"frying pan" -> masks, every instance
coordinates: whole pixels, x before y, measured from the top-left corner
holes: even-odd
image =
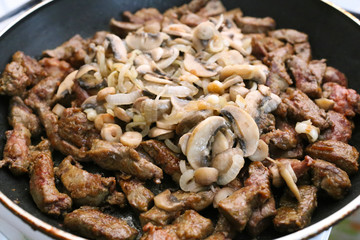
[[[174,0],[170,1],[158,0],[62,0],[58,1],[47,1],[36,7],[9,29],[0,34],[0,69],[4,69],[6,64],[10,61],[13,53],[19,49],[27,54],[39,58],[43,50],[53,48],[78,33],[84,37],[91,37],[96,31],[109,29],[108,24],[111,16],[121,20],[121,13],[126,10],[133,12],[143,7],[157,7],[161,12],[173,6],[178,6],[186,2],[185,0]],[[360,92],[360,22],[354,17],[326,1],[314,0],[223,0],[224,5],[229,9],[240,7],[246,15],[258,17],[271,16],[277,21],[277,28],[293,28],[309,34],[314,59],[326,58],[328,65],[338,68],[347,75],[350,87]],[[15,214],[35,228],[55,238],[62,239],[81,239],[66,231],[61,224],[61,220],[52,218],[43,214],[37,209],[30,196],[27,177],[13,177],[7,169],[0,169],[0,201]],[[312,225],[304,229],[286,236],[277,233],[270,229],[263,233],[258,239],[303,239],[313,236],[334,224],[348,215],[360,206],[360,173],[351,178],[352,187],[346,198],[340,201],[334,201],[324,198],[320,200],[312,219]],[[4,132],[9,128],[7,122],[8,98],[0,97],[0,148],[2,152],[5,142]],[[354,131],[350,144],[360,150],[360,125]],[[118,216],[125,216],[129,219],[134,216],[127,209],[112,213]],[[62,156],[55,154],[55,161],[59,161]],[[355,118],[355,123],[360,124],[359,117]],[[247,239],[245,235],[236,238]],[[211,217],[212,213],[203,213]]]

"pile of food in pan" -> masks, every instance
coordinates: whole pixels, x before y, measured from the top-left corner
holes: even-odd
[[[169,9],[162,14],[155,8],[142,9],[134,13],[124,12],[125,21],[110,20],[111,32],[98,32],[88,40],[77,35],[53,50],[46,50],[39,61],[20,51],[15,53],[3,72],[0,81],[0,93],[11,97],[8,119],[12,129],[6,132],[7,141],[0,166],[7,167],[15,175],[28,175],[30,179],[30,193],[37,207],[44,213],[63,219],[65,227],[85,237],[97,239],[231,239],[239,232],[246,231],[255,237],[268,227],[284,233],[297,231],[309,225],[320,195],[338,200],[344,198],[351,186],[349,177],[358,171],[358,151],[347,143],[352,134],[354,115],[360,112],[359,96],[353,89],[348,89],[346,76],[334,67],[328,66],[325,59],[313,60],[307,34],[291,29],[275,29],[275,20],[269,17],[259,18],[244,16],[239,8],[227,11],[219,0],[194,0],[188,4]],[[136,229],[134,223],[112,216],[102,210],[110,208],[117,211],[131,207],[141,223],[141,228]],[[65,156],[62,161],[54,164],[52,158],[55,150]],[[97,165],[97,173],[90,172],[81,166],[90,164]],[[216,213],[211,220],[200,213],[211,210]],[[174,182],[171,188],[161,187],[165,182]],[[157,187],[155,191],[147,187],[150,182]]]

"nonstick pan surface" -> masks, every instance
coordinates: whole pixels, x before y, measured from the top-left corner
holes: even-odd
[[[3,34],[0,38],[0,70],[4,69],[6,64],[10,61],[13,53],[20,50],[31,56],[39,58],[43,50],[54,48],[74,35],[79,34],[84,38],[92,36],[98,30],[109,30],[108,23],[111,18],[121,19],[121,13],[127,10],[133,12],[144,7],[154,7],[160,10],[161,12],[173,6],[179,6],[187,1],[181,0],[103,0],[57,0],[46,4],[34,10]],[[314,0],[223,0],[224,5],[229,9],[240,7],[245,15],[259,17],[271,16],[277,21],[277,28],[293,28],[308,34],[310,39],[314,59],[326,58],[328,65],[336,67],[345,73],[349,80],[349,87],[360,91],[360,23],[326,1]],[[37,209],[29,193],[28,177],[13,177],[6,168],[0,170],[0,201],[13,212],[34,227],[53,237],[61,239],[76,239],[74,235],[68,233],[61,224],[61,220],[48,217]],[[354,211],[360,204],[360,173],[351,178],[352,186],[350,193],[342,201],[333,201],[329,199],[319,199],[317,208],[313,216],[312,225],[296,233],[288,235],[285,239],[300,239],[310,237],[324,230]],[[2,153],[5,142],[5,132],[9,127],[7,123],[8,98],[0,96],[0,149]],[[355,121],[356,126],[350,144],[360,150],[360,122],[358,116]],[[277,233],[273,230],[268,230],[257,239],[272,239],[284,236]],[[126,210],[121,212],[112,212],[116,216],[125,216],[128,221],[135,215]],[[54,154],[55,161],[61,160],[62,156]],[[238,236],[237,239],[245,239],[249,237]],[[209,212],[204,214],[211,217],[213,213]]]

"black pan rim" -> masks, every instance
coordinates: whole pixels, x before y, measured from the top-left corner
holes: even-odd
[[[34,229],[38,230],[51,237],[64,240],[82,240],[86,239],[57,228],[43,221],[32,215],[19,206],[0,191],[0,201],[6,208],[23,221]],[[294,239],[292,240],[308,239],[317,235],[334,225],[360,208],[360,196],[358,196],[345,206],[336,212],[318,222],[298,231],[276,239],[277,240],[283,240]],[[55,3],[55,0],[45,0],[33,6],[18,17],[0,32],[0,39],[10,30],[27,17],[41,8],[48,5],[50,3]],[[328,0],[319,0],[324,4],[329,6],[346,16],[353,23],[360,27],[360,20],[352,14]]]

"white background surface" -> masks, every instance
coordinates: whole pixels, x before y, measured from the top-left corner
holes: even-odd
[[[34,230],[26,224],[0,204],[0,240],[7,240],[1,234],[1,232],[7,236],[11,240],[20,240],[24,239],[35,240],[50,240],[52,239],[43,234],[39,232]],[[7,13],[29,1],[27,0],[0,0],[0,18]],[[360,0],[332,0],[332,2],[348,10],[355,12],[360,13]],[[4,21],[0,22],[0,31],[7,26],[10,22],[14,20],[18,15],[16,15]],[[327,240],[331,231],[327,231],[315,238],[310,240]]]

